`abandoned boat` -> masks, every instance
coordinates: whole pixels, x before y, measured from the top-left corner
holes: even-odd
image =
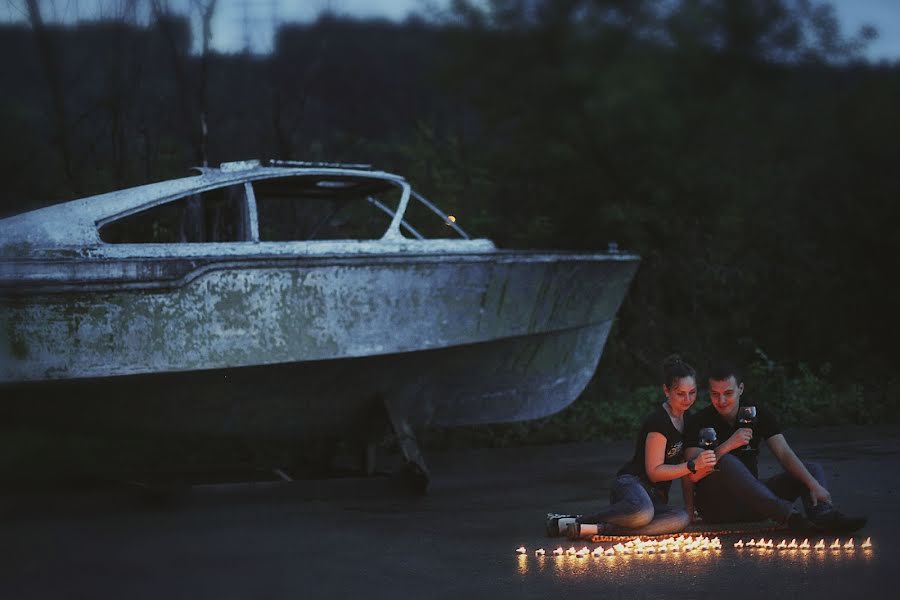
[[[363,428],[384,405],[395,423],[411,427],[500,423],[539,418],[563,409],[579,395],[594,373],[615,316],[639,263],[638,256],[616,251],[585,253],[499,250],[487,239],[470,239],[457,222],[412,189],[403,177],[357,165],[246,161],[199,169],[200,174],[67,202],[0,220],[0,422],[3,427],[63,428],[72,431],[197,435],[280,436],[307,439]]]

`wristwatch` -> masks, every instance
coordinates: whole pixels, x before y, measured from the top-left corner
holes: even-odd
[[[696,469],[695,464],[693,460],[689,460],[685,463],[688,469],[692,474],[696,474]]]

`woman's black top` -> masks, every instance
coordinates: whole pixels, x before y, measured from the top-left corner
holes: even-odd
[[[629,474],[638,476],[653,500],[667,504],[671,481],[651,482],[646,472],[645,461],[646,440],[649,433],[658,432],[666,438],[664,464],[678,464],[683,462],[683,435],[674,425],[663,405],[658,405],[646,419],[643,424],[638,435],[635,446],[635,452],[633,458],[618,471],[618,475]]]

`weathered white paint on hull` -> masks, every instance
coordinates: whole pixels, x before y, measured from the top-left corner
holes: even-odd
[[[614,260],[586,260],[574,255],[553,256],[531,253],[469,256],[362,257],[311,266],[279,264],[278,260],[264,260],[255,265],[223,263],[184,284],[161,290],[117,290],[114,283],[105,291],[7,296],[0,300],[0,381],[24,381],[115,376],[327,360],[428,350],[576,327],[612,320],[637,264]]]

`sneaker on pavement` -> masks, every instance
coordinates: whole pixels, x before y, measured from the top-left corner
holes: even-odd
[[[567,538],[571,540],[588,539],[600,533],[600,528],[598,524],[581,524],[576,521],[567,525],[566,532]]]
[[[786,529],[797,532],[804,532],[813,531],[817,529],[811,521],[801,513],[795,510],[790,515],[786,522]]]
[[[851,533],[860,529],[866,525],[867,521],[867,517],[854,517],[846,515],[836,510],[832,510],[810,519],[810,523],[815,530],[828,533]]]
[[[566,534],[566,528],[568,524],[575,523],[576,518],[581,515],[575,515],[552,513],[548,513],[546,521],[546,532],[548,537],[558,537]]]

